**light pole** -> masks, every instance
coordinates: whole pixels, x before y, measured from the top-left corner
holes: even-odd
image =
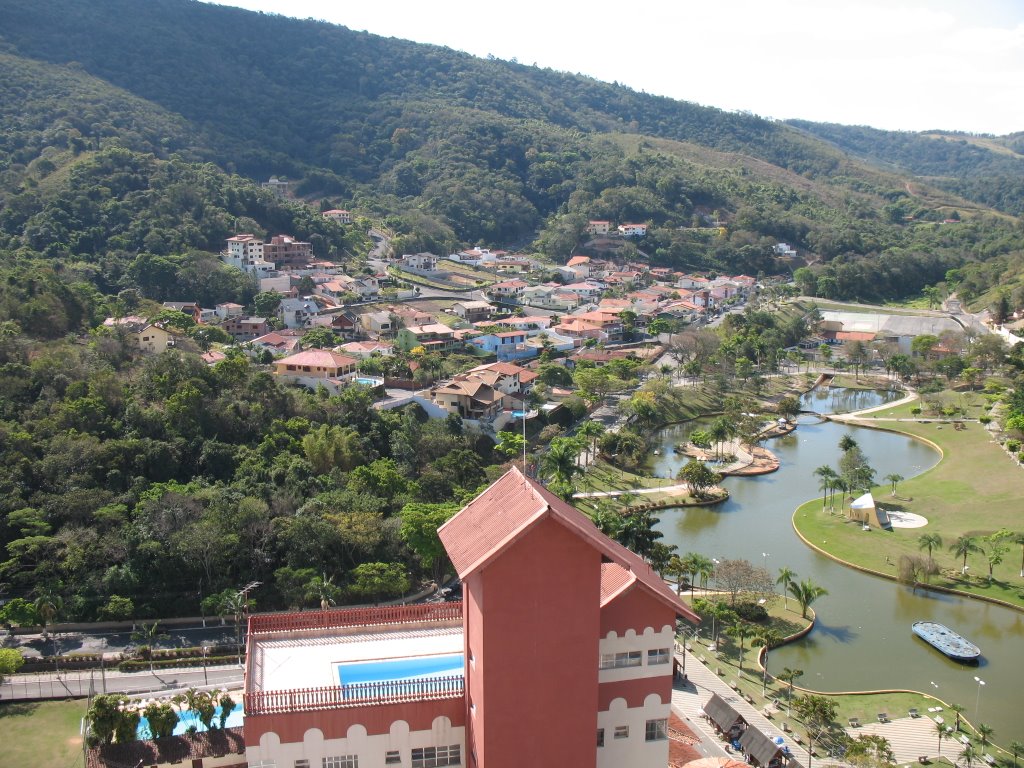
[[[209,648],[206,644],[202,644],[203,660],[204,686],[208,686],[207,659],[207,655]]]
[[[768,556],[770,556],[770,553],[762,552],[763,563],[763,567],[766,571],[767,570],[766,561]]]
[[[982,687],[986,685],[986,682],[975,675],[974,679],[978,685],[977,689],[976,702],[976,713],[975,711],[976,720],[979,716],[980,698],[980,694]]]

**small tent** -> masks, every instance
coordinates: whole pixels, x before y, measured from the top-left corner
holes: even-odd
[[[885,510],[877,507],[872,495],[869,491],[850,503],[850,519],[858,521],[865,525],[892,530],[892,525]]]

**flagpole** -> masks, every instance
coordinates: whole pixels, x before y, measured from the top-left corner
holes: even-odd
[[[527,454],[526,431],[526,417],[527,415],[525,409],[522,412],[522,427],[523,449],[523,473],[524,477],[527,476]]]

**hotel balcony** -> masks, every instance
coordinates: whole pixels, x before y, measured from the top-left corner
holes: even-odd
[[[445,603],[318,611],[254,616],[249,619],[244,706],[246,717],[462,698],[464,690],[462,603]]]

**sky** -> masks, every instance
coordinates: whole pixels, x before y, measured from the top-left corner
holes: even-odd
[[[441,45],[484,57],[489,55],[624,84],[641,91],[734,111],[748,111],[767,118],[793,118],[912,131],[939,129],[1001,135],[1024,130],[1024,0],[703,0],[592,0],[588,2],[521,0],[515,3],[460,0],[433,2],[402,0],[219,0],[219,4],[302,18],[323,20],[379,35]]]

